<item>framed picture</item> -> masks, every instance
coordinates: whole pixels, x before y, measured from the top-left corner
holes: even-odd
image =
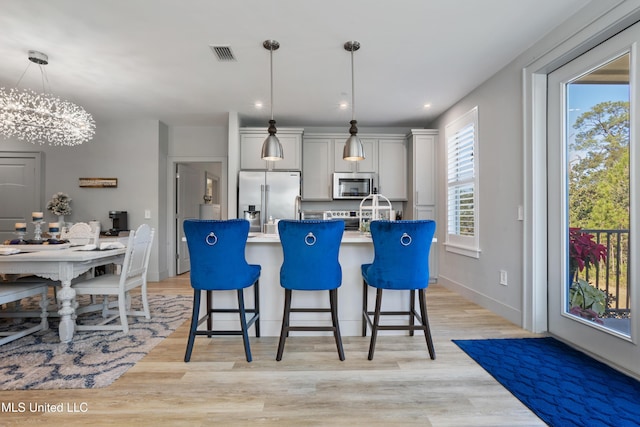
[[[116,188],[118,183],[117,178],[92,178],[86,177],[88,178],[79,178],[79,187],[88,188]]]
[[[204,199],[205,203],[211,203],[213,200],[213,191],[214,179],[212,175],[208,172],[205,171],[204,192]]]

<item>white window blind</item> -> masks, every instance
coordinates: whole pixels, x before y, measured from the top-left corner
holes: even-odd
[[[475,227],[473,211],[474,211],[474,179],[475,175],[474,164],[474,124],[469,124],[454,135],[448,142],[448,213],[449,217],[448,226],[450,234],[473,236]]]
[[[477,178],[477,108],[476,107],[446,127],[445,135],[447,143],[447,250],[472,256],[477,256],[479,252],[477,223],[478,213]]]

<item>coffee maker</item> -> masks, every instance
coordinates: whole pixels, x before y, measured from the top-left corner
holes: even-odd
[[[248,205],[248,210],[244,210],[244,219],[250,222],[250,232],[261,232],[261,216],[260,211],[256,211],[255,205]]]
[[[112,222],[112,227],[105,233],[106,235],[117,236],[120,231],[128,231],[127,216],[127,211],[109,211],[109,217]]]

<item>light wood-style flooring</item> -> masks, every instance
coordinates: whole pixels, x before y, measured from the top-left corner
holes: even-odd
[[[538,418],[455,345],[451,340],[535,336],[439,285],[431,285],[427,292],[429,315],[437,357],[434,361],[429,359],[424,336],[379,336],[373,361],[367,360],[369,337],[343,337],[346,361],[339,362],[333,337],[308,337],[291,335],[286,344],[283,360],[276,363],[277,337],[250,338],[254,362],[246,363],[240,337],[197,337],[191,363],[183,363],[188,330],[188,321],[108,388],[87,390],[11,391],[0,392],[0,426],[41,424],[51,426],[117,425],[122,426],[381,426],[545,426]],[[188,275],[150,284],[150,294],[192,295]],[[12,413],[6,410],[10,403],[62,405],[79,412],[49,413]]]

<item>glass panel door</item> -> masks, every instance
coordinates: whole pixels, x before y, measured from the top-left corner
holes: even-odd
[[[640,40],[640,26],[636,25],[548,75],[548,201],[549,331],[554,335],[618,366],[640,375],[638,339],[638,322],[634,315],[638,305],[634,283],[638,261],[636,220],[638,200],[635,177],[639,162],[633,158],[637,147],[635,126],[639,121],[635,110],[638,94],[633,71],[636,67],[636,40]]]
[[[629,218],[630,206],[629,183],[629,140],[630,136],[629,115],[629,52],[565,84],[566,96],[565,110],[567,154],[566,177],[568,188],[568,236],[569,278],[566,282],[567,303],[564,308],[568,314],[629,336],[631,311],[629,301]]]

